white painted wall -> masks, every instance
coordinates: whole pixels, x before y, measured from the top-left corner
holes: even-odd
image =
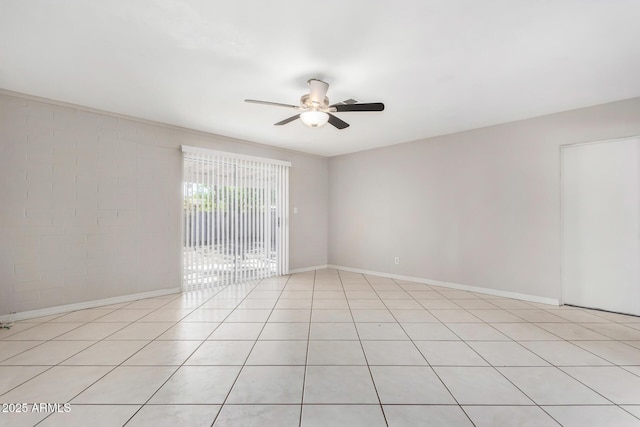
[[[180,286],[181,144],[290,161],[290,206],[298,206],[298,213],[290,216],[290,265],[292,269],[327,264],[327,234],[328,176],[326,158],[239,141],[50,103],[0,92],[0,315],[15,311],[19,312]]]
[[[640,98],[327,159],[226,138],[127,119],[8,94],[0,92],[0,314],[176,287],[180,284],[180,153],[178,147],[182,144],[291,161],[290,208],[298,207],[298,214],[290,213],[290,269],[330,264],[557,299],[561,298],[559,145],[607,139],[640,134]],[[394,256],[400,256],[400,265],[393,265]]]
[[[329,162],[330,187],[329,240],[329,264],[373,271],[417,277],[556,299],[561,297],[560,201],[560,145],[622,137],[640,134],[640,98],[628,100],[449,135],[331,158]],[[393,263],[395,255],[401,258],[399,266]]]

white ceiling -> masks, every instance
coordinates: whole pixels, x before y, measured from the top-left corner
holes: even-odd
[[[265,144],[330,156],[618,100],[640,96],[640,0],[353,0],[349,1],[251,0],[208,1],[204,0],[0,0],[0,88]],[[337,113],[352,126],[340,131],[328,125],[319,129],[306,128],[300,121],[277,127],[272,124],[292,115],[292,110],[244,103],[245,97],[297,105],[309,78],[319,78],[331,84],[328,95],[332,103],[353,97],[363,102],[385,102],[386,110],[381,113]]]

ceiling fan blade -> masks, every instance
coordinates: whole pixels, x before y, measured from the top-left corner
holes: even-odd
[[[357,103],[355,104],[337,104],[331,105],[331,111],[342,112],[347,112],[370,111],[384,111],[384,103]]]
[[[299,107],[294,105],[279,103],[274,102],[264,101],[249,99],[245,99],[245,102],[266,105],[277,106],[282,107],[293,108],[298,109]]]
[[[329,114],[329,118],[328,122],[332,125],[338,129],[344,129],[350,126],[350,125],[337,117],[335,115]]]
[[[310,97],[311,101],[315,103],[322,104],[326,96],[327,91],[329,87],[329,84],[316,79],[312,79],[308,81],[310,89]]]
[[[287,124],[299,118],[300,116],[300,114],[296,114],[298,115],[295,115],[286,119],[276,123],[274,125],[278,126]]]

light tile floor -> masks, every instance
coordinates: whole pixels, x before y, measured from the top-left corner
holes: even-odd
[[[243,284],[160,297],[18,322],[11,330],[0,330],[0,426],[261,426],[350,426],[629,426],[640,426],[640,318],[571,307],[556,307],[421,284],[332,270],[320,270]],[[34,411],[34,403],[69,403],[70,412]],[[16,405],[26,403],[27,413],[15,413]]]

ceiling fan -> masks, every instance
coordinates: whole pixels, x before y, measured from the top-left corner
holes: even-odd
[[[300,118],[303,123],[308,126],[314,128],[324,126],[327,122],[339,129],[349,128],[349,124],[330,113],[339,112],[343,112],[384,111],[384,103],[360,103],[351,99],[335,104],[330,105],[329,100],[326,96],[329,84],[320,80],[312,79],[308,81],[310,89],[309,94],[305,94],[300,98],[300,106],[272,102],[249,99],[245,99],[245,102],[252,103],[292,108],[300,112],[299,113],[279,122],[275,123],[276,126],[284,125]]]

